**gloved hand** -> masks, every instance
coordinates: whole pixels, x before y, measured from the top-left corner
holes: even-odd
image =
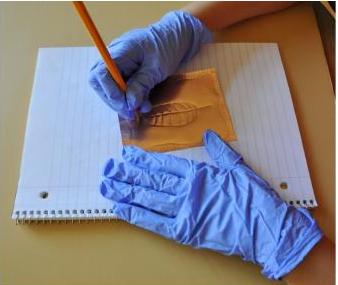
[[[146,28],[133,30],[124,34],[109,45],[108,49],[127,84],[126,100],[123,94],[112,79],[102,60],[100,60],[91,68],[89,82],[92,87],[109,106],[118,112],[124,117],[131,117],[135,110],[139,107],[141,112],[149,112],[151,109],[151,105],[148,99],[149,92],[154,86],[164,80],[170,75],[183,63],[187,61],[195,55],[203,43],[209,43],[212,39],[212,35],[207,29],[199,20],[188,13],[181,11],[167,13],[159,22],[153,24]]]
[[[266,182],[259,177],[244,162],[241,156],[233,150],[212,131],[207,131],[204,136],[204,143],[209,155],[217,162],[218,167],[165,154],[148,152],[136,147],[128,146],[123,149],[124,162],[118,163],[112,159],[108,161],[104,171],[104,179],[101,185],[101,193],[112,201],[113,212],[118,218],[183,244],[216,251],[226,255],[239,255],[245,260],[256,263],[263,267],[262,273],[269,278],[277,279],[288,273],[300,263],[313,246],[321,239],[322,234],[316,223],[307,210],[290,206],[279,198]]]

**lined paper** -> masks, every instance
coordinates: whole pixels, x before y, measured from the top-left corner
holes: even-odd
[[[88,85],[88,71],[98,57],[96,49],[87,47],[77,48],[39,48],[34,84],[27,123],[20,175],[13,213],[13,218],[38,219],[46,217],[54,219],[109,217],[110,201],[102,197],[99,191],[102,168],[109,157],[121,158],[121,137],[116,113],[107,107]],[[284,200],[300,206],[308,206],[312,207],[317,205],[314,195],[295,114],[290,94],[278,49],[276,44],[227,44],[207,44],[181,71],[191,71],[212,67],[216,69],[223,93],[229,108],[238,140],[231,143],[232,147],[242,154],[247,164],[268,181]],[[170,152],[182,157],[212,163],[203,147]],[[282,182],[286,182],[289,187],[285,190],[279,189]],[[40,197],[42,192],[48,192],[48,197],[44,199]]]
[[[284,200],[302,206],[317,206],[313,191],[292,101],[277,44],[270,43],[256,44],[246,43],[214,44],[203,49],[182,71],[188,71],[211,67],[216,68],[222,89],[230,110],[238,140],[230,144],[233,148],[242,154],[247,164],[251,166],[257,173],[268,181]],[[279,187],[282,182],[287,182],[288,190],[283,190]]]

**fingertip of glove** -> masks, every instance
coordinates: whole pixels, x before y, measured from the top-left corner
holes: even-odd
[[[203,139],[203,140],[205,144],[206,145],[211,142],[211,141],[216,139],[217,140],[221,140],[216,132],[215,133],[212,129],[208,129],[204,132]]]
[[[108,181],[104,180],[101,182],[100,189],[101,195],[106,198],[110,199],[111,197],[111,193],[110,193],[111,191],[109,185],[107,185]]]
[[[242,158],[242,156],[232,149],[229,144],[224,141],[217,133],[210,129],[207,129],[204,134],[203,138],[205,147],[208,153],[212,159],[216,161],[217,165],[220,167],[226,167],[233,166],[240,162]]]
[[[115,164],[113,159],[109,159],[106,163],[103,171],[103,175],[104,177],[108,177],[109,173],[111,173],[111,171],[114,167]]]
[[[143,159],[147,153],[147,152],[143,150],[143,149],[136,146],[130,145],[128,146],[123,146],[122,152],[122,156],[125,161],[132,163],[138,163],[136,162],[140,160],[138,159]]]
[[[212,129],[206,129],[204,133],[204,138],[207,139],[208,137],[209,136],[215,133],[214,132]]]
[[[100,186],[100,191],[103,197],[104,197],[111,200],[112,206],[111,204],[111,208],[109,211],[115,218],[123,220],[126,220],[126,218],[122,210],[118,207],[117,202],[116,202],[112,199],[113,197],[113,193],[108,183],[108,181],[102,181],[101,185]]]
[[[129,222],[129,218],[128,218],[130,214],[128,210],[127,212],[127,209],[117,202],[113,202],[113,204],[111,208],[111,212],[117,220],[118,219],[122,220],[128,222]]]

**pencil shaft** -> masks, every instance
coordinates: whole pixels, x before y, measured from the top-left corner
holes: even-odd
[[[99,51],[106,65],[109,72],[116,83],[120,89],[124,92],[126,92],[127,86],[122,77],[115,63],[111,57],[98,31],[87,10],[83,2],[81,1],[72,1],[77,11],[88,31],[95,45]]]

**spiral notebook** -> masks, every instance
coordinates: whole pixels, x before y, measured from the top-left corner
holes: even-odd
[[[93,47],[70,48],[43,48],[39,49],[34,82],[27,123],[20,175],[12,218],[20,222],[35,220],[54,220],[109,219],[113,218],[110,201],[101,196],[99,189],[102,168],[109,157],[121,158],[121,137],[116,113],[107,107],[88,85],[88,71],[99,56]],[[313,191],[292,101],[277,44],[224,43],[205,45],[198,54],[180,71],[192,71],[207,68],[215,68],[232,118],[237,140],[229,144],[243,156],[246,162],[260,175],[266,179],[285,201],[296,206],[311,207],[317,206]],[[203,147],[198,147],[171,152],[182,157],[212,163]]]

